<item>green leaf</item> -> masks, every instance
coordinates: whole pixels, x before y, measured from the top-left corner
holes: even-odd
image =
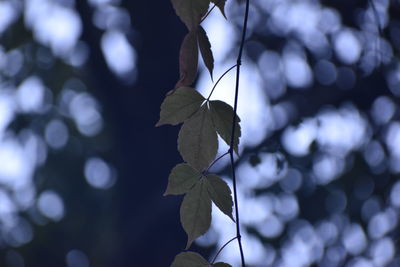
[[[213,53],[212,55],[211,45],[206,33],[204,29],[200,26],[199,25],[198,34],[198,39],[200,51],[205,65],[209,71],[212,79],[213,74],[214,62]]]
[[[208,261],[203,258],[200,254],[192,252],[182,252],[176,256],[172,264],[171,263],[171,267],[202,267],[209,266],[209,265]]]
[[[172,170],[169,176],[169,180],[167,188],[163,196],[170,195],[176,195],[183,194],[189,191],[198,180],[202,174],[197,171],[187,164],[182,163],[175,166]]]
[[[233,203],[231,190],[226,182],[216,175],[212,174],[208,174],[206,177],[207,185],[207,189],[212,200],[221,211],[228,216],[234,221],[232,214],[232,211]]]
[[[224,9],[226,1],[227,0],[211,0],[211,2],[212,2],[218,7],[225,18],[226,18],[225,12]]]
[[[218,148],[218,142],[217,135],[214,129],[209,111],[207,106],[205,103],[198,111],[187,120],[184,123],[179,133],[178,140],[178,149],[183,159],[193,167],[199,171],[203,171],[215,158]]]
[[[230,264],[222,262],[219,262],[212,265],[214,267],[232,267]]]
[[[222,101],[217,100],[215,101],[210,101],[210,107],[213,124],[217,132],[226,143],[230,146],[230,142],[232,130],[233,108],[229,105]],[[235,131],[234,142],[234,151],[238,154],[239,139],[241,135],[240,118],[236,115]]]
[[[207,12],[210,4],[210,0],[171,0],[171,1],[176,13],[185,24],[189,30],[194,30],[200,23],[202,18]]]
[[[180,50],[179,60],[180,78],[175,87],[176,88],[186,86],[190,86],[194,81],[197,75],[198,63],[198,48],[197,35],[197,31],[194,30],[189,32],[185,37],[182,43]]]
[[[211,200],[206,187],[202,178],[185,196],[181,205],[180,212],[180,216],[182,225],[184,229],[188,236],[188,240],[187,244],[186,249],[188,249],[194,240],[198,237],[202,235],[209,229],[211,222]]]
[[[167,124],[175,125],[181,123],[195,113],[199,109],[205,98],[194,89],[189,87],[181,87],[172,92],[171,94],[167,95],[161,106],[160,119],[156,126]]]

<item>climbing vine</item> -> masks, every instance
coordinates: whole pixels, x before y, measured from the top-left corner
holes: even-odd
[[[211,211],[213,203],[236,224],[236,236],[223,245],[210,263],[197,253],[189,251],[183,252],[176,256],[171,266],[176,267],[207,266],[223,267],[232,266],[227,263],[221,262],[215,263],[218,255],[226,245],[236,239],[239,245],[242,266],[245,267],[245,260],[241,240],[234,160],[234,153],[238,153],[239,142],[241,134],[240,119],[237,115],[240,70],[242,54],[246,33],[249,4],[249,0],[247,0],[244,19],[242,36],[236,65],[228,69],[217,81],[211,91],[210,95],[206,98],[191,87],[197,76],[199,52],[209,72],[212,80],[213,75],[214,61],[211,45],[206,32],[200,24],[206,19],[208,14],[217,6],[225,18],[225,0],[171,0],[174,9],[189,31],[184,38],[181,45],[179,57],[179,63],[180,77],[174,89],[167,94],[161,106],[160,119],[156,126],[168,124],[175,125],[183,123],[178,136],[178,149],[184,161],[173,168],[169,176],[167,188],[164,195],[176,195],[185,194],[180,209],[180,221],[188,237],[185,250],[188,250],[195,239],[207,232],[211,224]],[[233,107],[222,101],[209,99],[218,83],[224,76],[228,72],[236,67],[235,101]],[[232,168],[233,194],[227,183],[217,175],[209,172],[212,165],[229,154]],[[218,144],[218,134],[229,146],[229,150],[217,158]],[[235,216],[233,216],[233,207],[235,207]],[[210,8],[211,3],[215,4]]]

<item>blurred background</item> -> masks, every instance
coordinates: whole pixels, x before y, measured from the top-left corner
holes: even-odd
[[[186,237],[179,221],[180,197],[162,197],[170,169],[182,161],[176,149],[178,127],[154,127],[159,115],[159,107],[165,95],[178,80],[178,51],[186,30],[168,1],[72,0],[0,0],[0,266],[11,267],[168,266],[185,245]],[[263,0],[251,2],[248,38],[245,49],[238,110],[242,125],[241,149],[237,164],[239,198],[245,257],[249,266],[342,266],[355,267],[400,266],[399,238],[400,188],[400,57],[400,2],[395,0],[324,0]],[[227,0],[226,21],[216,8],[203,23],[211,41],[215,59],[215,78],[235,63],[245,1]],[[212,226],[209,232],[199,239],[193,249],[211,258],[224,243],[235,236],[234,224],[214,207]],[[216,88],[213,98],[232,103],[235,76],[231,71]],[[217,258],[239,267],[239,255],[236,242],[231,242]],[[195,87],[206,96],[213,86],[205,67],[200,65],[200,73]],[[212,168],[231,184],[228,160],[224,158]],[[219,153],[224,153],[228,148],[220,141]]]

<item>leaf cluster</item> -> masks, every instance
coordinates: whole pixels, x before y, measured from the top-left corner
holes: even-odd
[[[174,125],[182,124],[178,137],[178,149],[184,161],[173,168],[169,176],[167,188],[164,195],[176,195],[185,194],[180,209],[180,217],[181,223],[188,237],[186,249],[189,249],[194,240],[208,231],[211,224],[212,202],[216,205],[220,210],[234,221],[232,213],[233,207],[232,192],[227,183],[216,174],[209,173],[210,167],[217,161],[216,157],[218,149],[218,134],[229,146],[231,141],[233,121],[235,115],[235,130],[233,138],[233,145],[230,149],[238,153],[239,139],[241,135],[240,120],[231,106],[222,101],[206,99],[191,86],[197,77],[199,52],[210,74],[212,80],[214,60],[210,42],[205,31],[199,24],[207,17],[210,3],[214,3],[225,17],[224,9],[226,0],[170,0],[177,14],[189,30],[181,44],[179,59],[179,66],[180,76],[175,88],[167,94],[161,106],[160,119],[155,126],[159,126],[167,124]],[[208,266],[231,266],[225,262],[210,263],[197,253],[191,252],[182,252],[176,256],[171,266],[175,267]]]
[[[212,75],[214,66],[214,57],[211,49],[211,45],[205,30],[200,25],[207,15],[207,11],[211,2],[213,2],[221,11],[225,17],[225,13],[224,9],[226,0],[171,0],[174,8],[176,12],[188,29],[189,31],[184,38],[180,50],[179,60],[180,72],[180,78],[175,87],[176,88],[192,85],[197,75],[199,51],[199,49],[205,65],[209,71],[212,79]]]
[[[156,126],[167,124],[175,125],[183,122],[178,138],[178,149],[185,162],[177,165],[171,171],[165,195],[174,195],[185,194],[180,211],[182,225],[188,236],[188,242],[186,248],[189,248],[192,242],[207,231],[210,227],[212,202],[224,213],[233,220],[232,211],[233,204],[231,191],[226,182],[216,175],[208,173],[208,168],[216,158],[218,147],[218,134],[227,144],[231,137],[231,124],[233,116],[233,108],[222,101],[208,101],[194,89],[189,87],[182,87],[167,95],[161,106],[160,119]],[[240,127],[238,118],[235,139],[236,150],[239,142],[240,132]]]

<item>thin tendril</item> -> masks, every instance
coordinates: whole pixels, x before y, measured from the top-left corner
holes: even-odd
[[[237,238],[238,237],[235,237],[233,238],[228,241],[219,249],[217,253],[214,257],[211,263],[211,264],[215,264],[214,263],[218,256],[221,252],[226,246]]]

